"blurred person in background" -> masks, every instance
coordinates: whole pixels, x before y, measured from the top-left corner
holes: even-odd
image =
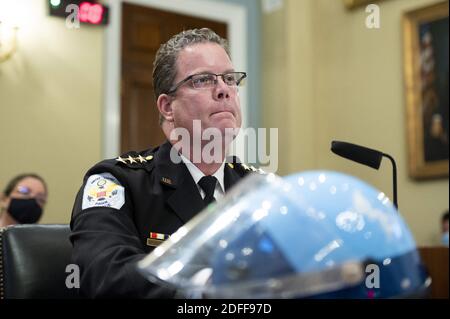
[[[28,224],[37,223],[41,218],[47,199],[48,194],[47,190],[47,186],[43,178],[36,174],[30,173],[18,175],[11,179],[3,191],[0,198],[0,228],[18,224]]]

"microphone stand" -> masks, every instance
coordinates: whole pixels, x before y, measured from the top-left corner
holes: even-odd
[[[388,158],[391,161],[393,169],[393,203],[398,212],[397,187],[397,170],[396,163],[393,157],[388,154],[372,149],[362,146],[346,142],[340,141],[332,141],[331,146],[331,151],[336,154],[345,158],[370,167],[378,170],[380,166],[381,162],[383,156]]]
[[[393,157],[388,154],[384,153],[382,153],[382,156],[386,157],[391,161],[393,169],[393,201],[394,205],[398,211],[397,192],[397,170],[396,163]]]

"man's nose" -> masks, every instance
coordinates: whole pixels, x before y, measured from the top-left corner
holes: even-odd
[[[221,76],[218,76],[217,79],[217,83],[214,90],[214,98],[217,100],[226,99],[230,98],[230,88],[223,80]]]

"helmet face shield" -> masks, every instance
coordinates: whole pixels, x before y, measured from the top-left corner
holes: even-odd
[[[180,229],[138,264],[139,269],[148,279],[169,285],[185,292],[186,296],[218,298],[348,298],[399,297],[413,293],[428,284],[411,233],[388,198],[382,193],[358,179],[341,173],[326,171],[310,171],[282,178],[272,174],[266,175],[252,174],[237,185],[219,202],[211,205]]]

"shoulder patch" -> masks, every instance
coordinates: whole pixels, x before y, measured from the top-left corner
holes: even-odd
[[[125,202],[125,195],[124,188],[112,174],[108,173],[103,173],[99,174],[90,175],[85,185],[83,193],[82,210],[93,207],[110,207],[119,210]]]

